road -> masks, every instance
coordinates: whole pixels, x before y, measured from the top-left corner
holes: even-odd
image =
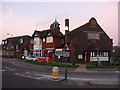
[[[118,86],[116,85],[111,85],[93,85],[87,82],[89,81],[96,81],[94,80],[103,81],[111,81],[115,82],[118,81],[118,72],[75,72],[75,69],[71,68],[68,68],[68,80],[66,81],[62,80],[63,78],[64,80],[64,69],[66,68],[59,68],[59,79],[60,77],[62,81],[52,80],[52,68],[54,67],[50,66],[34,65],[28,63],[22,62],[22,61],[11,58],[2,58],[2,70],[0,72],[2,72],[2,88],[118,88]],[[94,83],[96,82],[92,82]]]

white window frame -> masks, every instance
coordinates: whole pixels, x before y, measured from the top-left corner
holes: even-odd
[[[88,33],[88,39],[100,39],[100,34],[98,33]]]
[[[47,37],[47,43],[53,43],[53,37],[51,36],[49,37]]]
[[[5,44],[7,44],[7,40],[6,39]]]

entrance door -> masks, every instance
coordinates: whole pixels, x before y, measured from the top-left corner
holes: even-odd
[[[90,53],[88,52],[86,52],[86,62],[90,62]]]

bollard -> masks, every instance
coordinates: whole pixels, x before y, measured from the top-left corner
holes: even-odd
[[[57,67],[53,67],[53,75],[52,79],[58,79],[59,73],[59,68]]]

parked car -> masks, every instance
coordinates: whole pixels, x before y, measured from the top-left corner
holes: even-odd
[[[34,56],[26,56],[26,60],[35,61],[37,61],[37,58]]]

